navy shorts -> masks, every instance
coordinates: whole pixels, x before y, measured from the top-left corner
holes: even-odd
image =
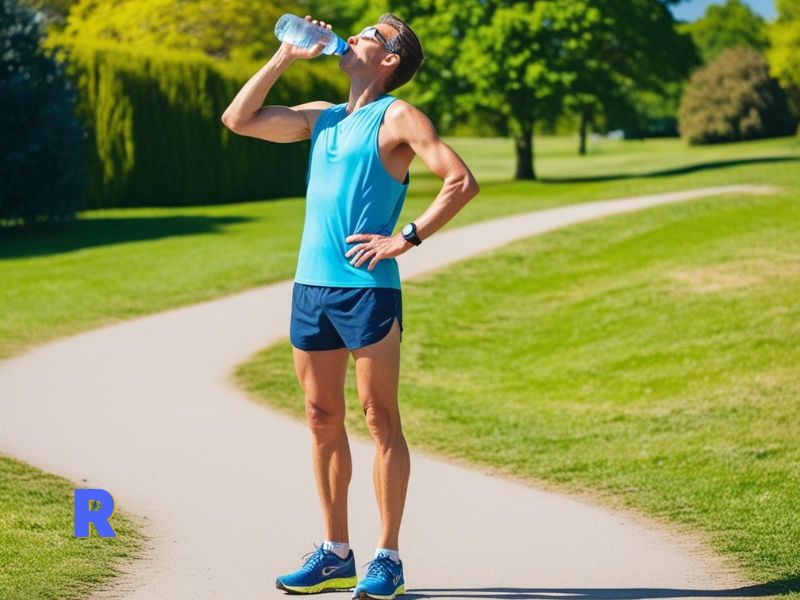
[[[388,334],[396,316],[400,326],[402,340],[402,307],[401,290],[396,288],[374,287],[361,288],[317,286],[294,282],[293,290],[290,329],[290,340],[293,346],[306,351],[346,348],[352,350],[380,341]]]

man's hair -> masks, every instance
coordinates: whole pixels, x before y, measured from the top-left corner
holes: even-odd
[[[400,61],[384,85],[386,93],[395,89],[409,81],[419,68],[424,59],[422,47],[418,37],[408,25],[392,13],[386,13],[380,17],[378,23],[388,24],[399,32],[389,41],[390,49],[400,57]]]

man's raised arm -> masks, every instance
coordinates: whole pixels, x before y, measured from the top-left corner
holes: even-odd
[[[320,55],[324,46],[320,43],[311,48],[305,49],[283,42],[271,59],[244,85],[224,112],[221,119],[227,128],[238,134],[263,139],[267,141],[288,143],[311,138],[311,126],[320,112],[331,106],[331,102],[315,101],[290,107],[278,105],[263,106],[266,97],[273,85],[295,59],[310,59]],[[310,21],[310,15],[305,18]]]

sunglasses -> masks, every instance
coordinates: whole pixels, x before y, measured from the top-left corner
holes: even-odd
[[[376,27],[372,26],[370,27],[365,27],[356,37],[364,39],[369,39],[378,41],[384,48],[387,52],[392,53],[394,51],[392,43],[386,40],[386,38],[380,33]]]

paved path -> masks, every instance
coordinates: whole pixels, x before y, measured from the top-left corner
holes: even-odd
[[[276,342],[287,343],[292,282],[282,282],[217,300],[131,320],[43,345],[0,364],[0,451],[89,487],[102,487],[112,492],[120,509],[145,517],[149,552],[96,598],[157,599],[241,599],[283,597],[273,586],[275,575],[300,566],[300,558],[322,534],[319,507],[311,467],[310,438],[305,424],[275,413],[251,401],[233,385],[231,370],[259,350]],[[422,455],[412,450],[411,478],[401,537],[401,552],[406,568],[408,598],[644,598],[739,596],[738,586],[746,584],[697,544],[643,520]],[[440,232],[420,247],[398,258],[405,279],[518,239],[580,221],[665,203],[731,193],[766,193],[765,187],[728,186],[548,209]],[[354,471],[350,492],[351,541],[359,567],[371,559],[380,529],[371,480],[372,443],[351,439]]]

